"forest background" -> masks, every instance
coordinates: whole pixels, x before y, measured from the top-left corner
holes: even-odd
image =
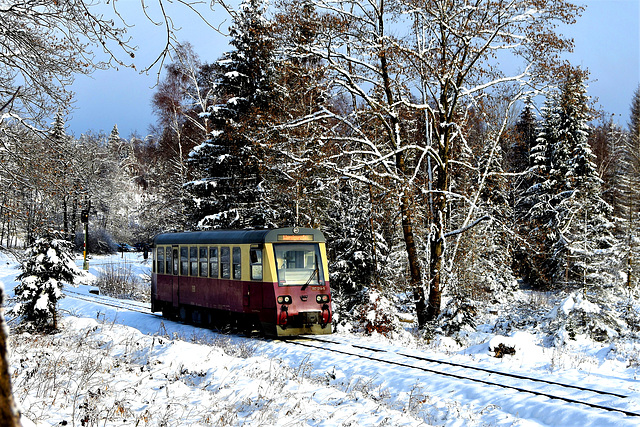
[[[632,101],[629,127],[619,126],[608,113],[596,110],[587,93],[588,72],[562,59],[573,43],[555,30],[576,20],[583,8],[565,1],[370,1],[243,2],[237,9],[216,1],[229,16],[229,50],[213,62],[203,61],[188,43],[177,43],[169,15],[163,15],[167,39],[155,65],[164,71],[151,101],[159,122],[148,137],[123,139],[115,125],[109,135],[88,132],[76,138],[67,134],[65,123],[72,97],[65,90],[75,76],[111,66],[125,67],[136,51],[121,22],[96,13],[87,2],[72,1],[61,3],[31,0],[22,2],[3,1],[0,17],[8,30],[2,58],[2,98],[0,244],[7,248],[22,248],[50,229],[58,229],[81,245],[81,211],[89,212],[90,252],[108,251],[117,242],[148,243],[158,231],[303,225],[322,229],[329,241],[332,287],[346,313],[375,290],[414,308],[420,330],[453,333],[470,323],[482,303],[507,300],[518,286],[566,292],[579,290],[604,309],[597,323],[579,325],[599,336],[620,328],[618,321],[637,325],[638,240],[637,232],[640,168],[640,91],[628,96]],[[97,63],[91,49],[101,46],[109,61]],[[620,295],[628,296],[625,311],[619,311]],[[53,110],[58,112],[52,125],[46,124]],[[382,319],[374,328],[386,328]]]

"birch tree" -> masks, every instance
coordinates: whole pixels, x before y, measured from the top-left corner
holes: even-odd
[[[308,50],[327,64],[331,94],[351,97],[357,107],[343,115],[329,108],[298,120],[298,125],[312,120],[331,120],[346,132],[326,134],[326,139],[340,145],[340,152],[325,161],[348,177],[393,191],[397,195],[395,208],[399,212],[418,320],[421,327],[439,315],[446,268],[447,239],[455,236],[457,246],[462,233],[485,217],[477,209],[477,202],[490,170],[481,171],[477,191],[466,203],[468,210],[454,230],[446,218],[450,201],[457,196],[450,191],[454,144],[464,144],[461,132],[467,112],[493,97],[493,102],[504,104],[502,118],[492,121],[491,139],[486,140],[489,166],[500,138],[509,122],[513,104],[543,88],[547,78],[562,66],[558,53],[572,48],[572,43],[553,31],[556,24],[573,22],[582,9],[564,0],[529,0],[521,1],[487,0],[465,1],[439,0],[370,0],[362,2],[317,0],[313,3],[325,21],[324,38]],[[406,117],[413,117],[420,113],[423,130],[413,133]],[[428,209],[418,209],[416,195],[428,194]],[[421,257],[418,246],[422,241],[427,243],[426,259]],[[415,226],[426,221],[424,229]],[[424,286],[428,285],[428,302]],[[350,158],[341,163],[338,158]]]

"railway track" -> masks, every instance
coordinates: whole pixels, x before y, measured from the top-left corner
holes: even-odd
[[[89,302],[96,303],[110,307],[121,309],[124,309],[141,313],[156,317],[162,317],[158,314],[152,313],[149,308],[144,306],[143,304],[132,301],[123,300],[97,295],[89,295],[71,290],[65,287],[64,292],[67,297]]]
[[[630,417],[640,417],[640,411],[633,411],[618,407],[613,402],[622,402],[630,396],[619,392],[594,389],[578,385],[538,378],[428,357],[414,355],[403,352],[397,352],[344,342],[337,339],[330,340],[319,337],[306,336],[301,338],[284,340],[289,344],[345,355],[374,362],[410,369],[463,381],[470,381],[492,387],[511,390],[518,393],[525,393],[608,412],[617,412]],[[96,295],[88,295],[65,288],[65,294],[70,297],[111,307],[133,311],[156,317],[163,317],[150,312],[149,308],[137,303]],[[570,397],[576,391],[580,392],[581,398]],[[607,399],[609,404],[593,401]]]
[[[313,337],[305,337],[298,340],[290,340],[292,344],[341,354],[390,365],[417,370],[459,380],[476,382],[489,386],[513,390],[520,393],[526,393],[609,412],[618,412],[631,417],[640,417],[640,412],[632,411],[587,400],[600,397],[621,401],[630,396],[617,392],[587,388],[582,386],[526,376],[474,366],[398,352],[398,353],[365,346]],[[569,396],[576,389],[583,394],[584,398],[579,399]],[[323,345],[313,345],[314,341]],[[484,375],[486,378],[479,378],[478,375]],[[544,390],[536,389],[542,385]],[[456,371],[449,370],[454,367]]]

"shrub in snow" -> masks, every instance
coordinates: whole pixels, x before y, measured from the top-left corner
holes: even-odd
[[[463,330],[474,330],[476,327],[476,319],[478,312],[476,302],[460,294],[455,294],[449,301],[439,317],[439,321],[441,328],[445,335],[451,336],[456,334]]]
[[[141,279],[134,271],[131,264],[126,262],[123,264],[109,263],[105,265],[98,275],[95,285],[99,288],[101,294],[119,298],[148,302],[150,301],[150,286]]]
[[[602,342],[616,338],[620,335],[621,325],[616,316],[607,305],[599,301],[593,302],[584,297],[582,292],[574,292],[562,301],[559,307],[553,309],[548,316],[551,320],[549,324],[557,345],[565,344],[570,340],[574,340],[579,335],[587,336],[595,341]]]
[[[88,253],[93,254],[109,254],[117,252],[117,244],[109,233],[103,229],[97,229],[95,230],[89,230],[87,244]],[[81,232],[76,233],[74,242],[76,251],[82,252],[84,247],[84,233]]]
[[[354,331],[362,332],[369,335],[376,332],[383,335],[388,336],[394,331],[400,328],[396,313],[395,304],[378,291],[369,288],[365,288],[357,294],[356,298],[349,298],[350,309],[342,312],[341,322],[343,327],[350,328],[351,325]]]
[[[63,297],[62,288],[64,283],[73,283],[76,276],[80,273],[73,261],[70,242],[62,238],[62,234],[58,232],[52,232],[38,239],[26,252],[21,267],[22,272],[17,278],[21,283],[15,287],[15,292],[17,303],[12,309],[13,314],[21,316],[24,325],[40,331],[50,328],[56,329],[57,301]]]

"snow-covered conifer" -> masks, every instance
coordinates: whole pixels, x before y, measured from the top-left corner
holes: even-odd
[[[590,113],[582,72],[575,70],[567,74],[558,96],[548,98],[543,113],[543,122],[536,147],[532,150],[532,163],[533,185],[529,188],[526,202],[529,207],[527,215],[527,231],[533,249],[526,265],[525,279],[540,285],[564,285],[570,288],[581,285],[611,282],[612,278],[604,273],[613,267],[606,262],[615,243],[612,233],[613,225],[610,220],[611,208],[601,197],[602,185],[588,140]]]
[[[233,24],[230,30],[232,51],[225,53],[216,65],[216,80],[215,89],[222,102],[209,108],[207,115],[213,129],[204,143],[195,147],[190,154],[190,164],[194,168],[197,179],[186,184],[188,194],[186,202],[193,224],[200,227],[225,227],[240,228],[262,226],[270,223],[268,208],[261,204],[263,188],[260,170],[262,162],[261,148],[258,143],[259,137],[269,119],[270,102],[275,92],[273,85],[273,39],[270,33],[271,23],[265,18],[266,4],[261,0],[247,0],[240,5],[239,10],[233,14]]]
[[[607,275],[606,259],[610,259],[607,254],[616,243],[612,233],[613,225],[610,219],[612,207],[602,199],[602,181],[598,174],[594,156],[588,142],[588,122],[590,118],[587,93],[581,72],[577,71],[568,75],[563,85],[559,105],[560,126],[558,130],[558,141],[555,145],[552,160],[554,167],[551,172],[557,183],[552,203],[556,209],[557,235],[552,248],[555,267],[555,283],[566,281],[568,285],[583,284],[611,284],[612,278]]]
[[[26,326],[41,331],[57,327],[57,302],[63,297],[62,288],[65,283],[73,284],[76,277],[80,273],[73,261],[71,250],[71,243],[64,239],[60,232],[51,232],[37,240],[25,253],[26,257],[21,266],[22,272],[17,278],[21,282],[15,289],[17,303],[12,309],[15,314],[21,316]]]

